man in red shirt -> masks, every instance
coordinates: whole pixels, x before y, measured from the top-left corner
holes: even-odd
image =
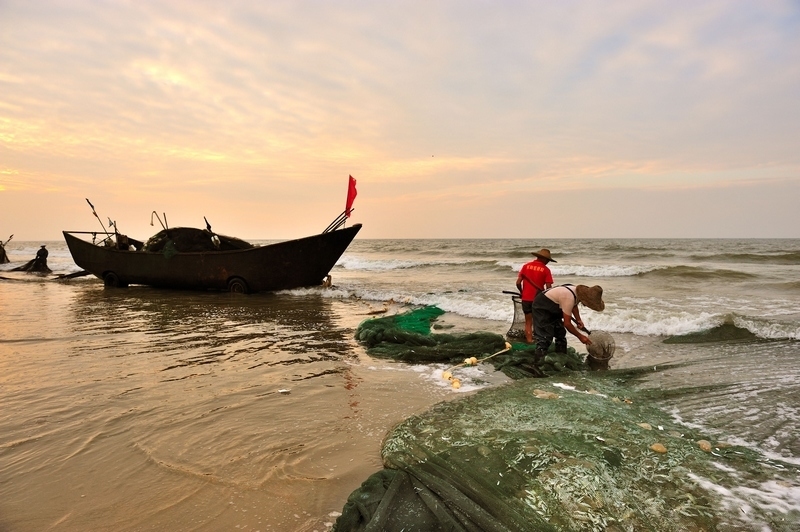
[[[546,266],[550,262],[558,262],[551,258],[550,250],[542,248],[539,252],[534,252],[531,254],[537,257],[535,260],[523,265],[519,273],[516,285],[521,295],[522,307],[525,319],[525,334],[527,343],[532,343],[533,335],[533,326],[532,303],[538,293],[551,287],[553,283],[552,275],[550,269]]]

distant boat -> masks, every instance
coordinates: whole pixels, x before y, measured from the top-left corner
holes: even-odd
[[[237,238],[216,234],[207,229],[185,228],[165,228],[144,243],[116,232],[62,231],[76,265],[103,280],[106,287],[123,287],[134,284],[166,288],[201,290],[219,290],[241,293],[269,291],[321,285],[329,279],[329,273],[361,228],[361,224],[339,229],[333,224],[321,234],[258,247]],[[76,235],[93,235],[92,243]],[[96,242],[98,236],[103,238]]]

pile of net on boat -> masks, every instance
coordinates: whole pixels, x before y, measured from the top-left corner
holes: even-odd
[[[152,236],[144,245],[144,250],[150,252],[193,252],[216,251],[228,251],[253,248],[252,244],[240,239],[223,235],[218,235],[207,230],[187,227],[176,227],[163,230]]]
[[[428,306],[400,314],[370,319],[360,324],[354,337],[366,347],[367,353],[374,357],[388,358],[409,363],[436,363],[455,364],[470,358],[483,359],[513,379],[551,375],[565,371],[586,369],[585,357],[569,346],[566,353],[555,353],[553,344],[545,358],[540,360],[534,358],[535,344],[515,343],[506,350],[506,339],[498,334],[486,332],[455,334],[431,332],[432,323],[445,312],[436,306]]]
[[[772,495],[783,486],[797,486],[798,466],[766,458],[748,448],[730,445],[682,425],[658,408],[646,393],[632,394],[618,371],[604,372],[576,372],[549,379],[523,379],[498,387],[484,389],[460,400],[440,403],[425,413],[407,419],[388,434],[381,451],[385,468],[370,477],[350,495],[333,528],[336,532],[421,530],[512,531],[582,530],[601,531],[799,530],[800,516],[785,509]]]

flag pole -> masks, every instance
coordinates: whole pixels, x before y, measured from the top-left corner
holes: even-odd
[[[338,229],[341,225],[345,223],[349,213],[355,210],[353,207],[348,213],[348,211],[344,211],[322,232],[325,233]]]
[[[354,209],[352,205],[357,194],[356,187],[356,181],[350,174],[348,182],[348,187],[345,210],[323,231],[323,234],[337,229],[343,225]]]

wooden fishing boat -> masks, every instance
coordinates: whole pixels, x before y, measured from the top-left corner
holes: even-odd
[[[155,287],[200,290],[224,290],[240,293],[269,291],[319,285],[324,283],[329,273],[361,228],[361,223],[350,227],[329,229],[320,234],[263,246],[253,245],[240,239],[215,234],[208,230],[192,228],[166,228],[144,243],[116,232],[110,234],[82,231],[62,231],[76,265],[103,280],[107,287],[122,287],[132,284],[146,285]],[[83,237],[76,235],[93,235],[92,242]]]

